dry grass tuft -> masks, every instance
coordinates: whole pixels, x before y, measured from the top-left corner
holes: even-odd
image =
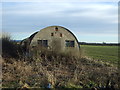
[[[36,53],[33,58],[29,57],[27,57],[18,51],[21,50],[21,47],[19,48],[12,41],[6,38],[4,43],[5,45],[10,45],[10,49],[6,49],[6,46],[3,49],[4,52],[2,54],[3,59],[1,60],[2,66],[2,76],[3,74],[2,81],[2,87],[5,88],[5,87],[10,88],[35,88],[46,88],[48,87],[48,83],[51,87],[52,88],[96,88],[100,87],[113,88],[119,88],[119,83],[118,79],[119,77],[120,79],[119,74],[117,71],[117,67],[101,62],[93,60],[82,55],[81,58],[77,58],[69,55],[59,54],[55,54],[57,53],[47,51],[45,52],[37,52],[40,50],[36,50],[34,54]],[[18,58],[15,57],[17,54]],[[12,50],[12,54],[11,52]]]
[[[4,60],[4,59],[2,60],[3,68],[3,87],[22,87],[26,84],[28,84],[30,88],[31,87],[38,88],[47,87],[50,82],[52,88],[58,88],[65,87],[70,88],[74,87],[79,88],[89,88],[101,86],[106,86],[108,81],[109,81],[110,86],[114,81],[114,87],[118,88],[118,82],[117,78],[118,78],[117,68],[115,67],[108,66],[105,64],[92,61],[85,58],[77,59],[73,57],[57,56],[52,56],[46,55],[45,58],[38,58],[40,59],[36,61],[22,60],[17,60],[17,61],[12,58],[10,59],[12,62],[13,63],[9,63]]]

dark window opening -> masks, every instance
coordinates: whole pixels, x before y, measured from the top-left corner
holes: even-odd
[[[55,31],[58,31],[58,28],[56,26]]]
[[[38,44],[41,45],[42,45],[42,40],[38,40]]]
[[[51,36],[54,36],[54,33],[51,33]]]
[[[48,40],[38,40],[38,45],[46,47],[48,47]]]
[[[66,40],[65,43],[66,43],[66,47],[74,47],[75,43],[74,41]]]
[[[35,46],[32,46],[32,48],[35,48]]]
[[[62,33],[60,33],[60,37],[62,37]]]

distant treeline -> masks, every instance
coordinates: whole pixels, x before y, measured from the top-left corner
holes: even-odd
[[[79,42],[79,45],[93,45],[106,46],[119,46],[120,44],[120,43],[104,43],[106,42],[100,43],[91,43],[83,42]]]
[[[107,46],[119,46],[120,44],[120,43],[104,43],[106,42],[100,43],[91,43],[83,42],[79,42],[79,45],[94,45]],[[21,40],[15,40],[13,41],[19,42],[23,41]]]

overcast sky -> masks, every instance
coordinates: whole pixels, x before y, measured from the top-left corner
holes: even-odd
[[[11,35],[13,39],[20,40],[25,38],[29,36],[35,32],[48,26],[57,25],[62,26],[68,29],[74,33],[80,42],[118,42],[118,2],[108,1],[94,2],[90,2],[90,0],[85,2],[81,2],[77,0],[68,1],[64,0],[66,1],[58,2],[53,2],[48,1],[36,2],[2,2],[2,31],[5,32],[9,32]]]

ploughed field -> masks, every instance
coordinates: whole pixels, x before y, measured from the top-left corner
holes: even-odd
[[[116,65],[118,64],[118,46],[102,46],[88,45],[81,45],[81,49],[84,55],[92,59],[95,59],[101,61],[110,63]]]

